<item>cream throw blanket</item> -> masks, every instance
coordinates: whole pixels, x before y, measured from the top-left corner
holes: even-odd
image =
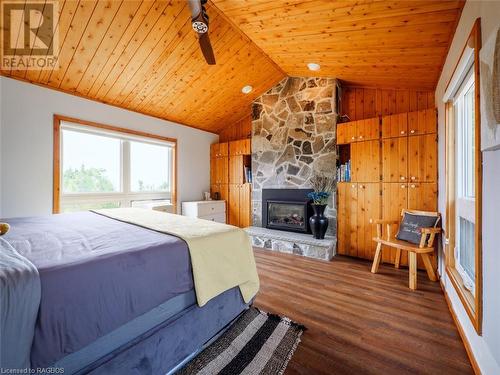
[[[175,236],[184,240],[188,246],[192,265],[194,282],[198,305],[203,307],[210,299],[238,285],[243,298],[246,304],[255,296],[259,289],[259,283],[254,256],[249,237],[244,230],[236,227],[215,222],[145,209],[135,208],[119,208],[94,210],[97,213],[114,219]]]

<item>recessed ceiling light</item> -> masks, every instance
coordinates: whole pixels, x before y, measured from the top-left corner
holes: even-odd
[[[308,69],[312,71],[316,71],[320,70],[320,65],[316,63],[308,63],[307,65]]]
[[[249,94],[253,89],[254,88],[250,85],[247,85],[245,86],[241,89],[242,93],[247,94]]]

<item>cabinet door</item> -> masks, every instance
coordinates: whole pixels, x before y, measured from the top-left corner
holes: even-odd
[[[430,134],[428,135],[412,136],[408,138],[408,168],[409,182],[436,182],[437,178],[437,140],[435,134]]]
[[[382,138],[390,138],[395,137],[406,136],[408,132],[408,113],[402,113],[400,114],[391,115],[382,117]]]
[[[338,250],[339,254],[354,256],[358,256],[357,247],[357,221],[356,217],[357,213],[357,184],[345,183],[340,183],[338,186],[338,212],[337,216],[338,220]]]
[[[408,191],[408,207],[409,209],[425,211],[437,211],[437,196],[438,192],[437,183],[410,183]]]
[[[216,171],[215,175],[216,183],[220,184],[221,183],[228,183],[228,158],[227,156],[225,157],[220,157],[216,158]]]
[[[380,131],[379,120],[378,118],[373,118],[367,119],[357,121],[357,141],[374,140],[378,140]]]
[[[381,201],[380,190],[381,188],[380,183],[364,183],[362,184],[358,184],[357,217],[357,238],[358,252],[357,256],[363,258],[372,260],[374,256],[376,245],[372,238],[376,236],[376,225],[369,221],[380,219],[380,205]]]
[[[229,183],[232,184],[241,184],[244,182],[243,169],[243,158],[242,154],[237,156],[230,156],[229,159]]]
[[[382,140],[382,182],[406,182],[408,177],[408,137],[398,137],[396,138],[391,138]]]
[[[216,184],[218,183],[217,178],[217,158],[215,157],[211,157],[210,160],[210,181],[211,185]]]
[[[243,184],[239,186],[239,226],[243,228],[250,226],[251,221],[250,219],[251,215],[251,211],[250,207],[251,203],[251,184]]]
[[[245,139],[241,140],[241,150],[243,155],[251,155],[251,139]]]
[[[409,135],[413,135],[430,134],[437,132],[437,115],[436,110],[434,108],[418,111],[408,113],[408,121]]]
[[[380,181],[380,144],[378,140],[366,141],[353,143],[351,146],[352,180],[355,182],[375,182]]]
[[[382,218],[385,220],[390,220],[401,221],[401,212],[408,207],[408,184],[404,183],[382,183]],[[383,249],[382,258],[384,262],[391,263],[395,263],[395,258],[396,250],[387,247]],[[398,226],[396,225],[391,225],[391,237],[393,237],[397,234]],[[384,238],[387,234],[386,230],[388,228],[385,224],[383,227],[383,232]],[[407,256],[405,255],[403,260],[402,264],[407,264]]]
[[[240,146],[241,146],[239,141],[232,141],[230,142],[229,143],[229,155],[231,156],[235,156],[240,154]]]
[[[215,144],[211,144],[210,149],[210,156],[211,158],[215,158],[215,157],[219,156],[219,144],[217,143]]]
[[[228,156],[229,154],[229,146],[228,142],[223,142],[225,143],[219,143],[219,156]]]
[[[353,122],[346,123],[347,127],[347,137],[348,143],[351,143],[356,141],[357,139],[357,129],[358,125],[356,124],[359,122],[355,121],[351,121]]]
[[[336,133],[337,144],[347,144],[349,143],[348,136],[348,131],[347,126],[348,128],[348,123],[341,123],[337,124],[337,135]]]
[[[240,206],[239,202],[240,198],[240,189],[238,184],[229,184],[229,203],[227,208],[228,214],[228,222],[232,225],[239,226],[239,216]]]

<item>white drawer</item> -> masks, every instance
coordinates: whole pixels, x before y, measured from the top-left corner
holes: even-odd
[[[222,213],[223,215],[225,212],[225,202],[223,201],[217,201],[213,202],[204,202],[199,204],[197,208],[198,210],[198,217],[202,217],[210,215],[218,214]]]
[[[225,213],[218,213],[216,214],[199,217],[201,219],[212,221],[220,223],[226,223],[226,217]]]

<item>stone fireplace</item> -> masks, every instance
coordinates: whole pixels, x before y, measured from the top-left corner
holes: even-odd
[[[254,101],[252,107],[252,162],[253,184],[252,201],[253,225],[257,227],[268,227],[268,217],[264,217],[264,212],[268,212],[263,202],[263,189],[311,189],[309,179],[316,173],[321,173],[335,177],[336,165],[336,98],[337,80],[330,78],[316,78],[288,77]],[[336,212],[333,194],[325,212],[329,220],[328,236],[336,236]],[[281,212],[281,221],[286,221],[293,231],[293,222],[297,217],[286,218],[286,209],[282,207],[275,207],[275,212]],[[288,212],[292,215],[301,215],[296,212]]]

